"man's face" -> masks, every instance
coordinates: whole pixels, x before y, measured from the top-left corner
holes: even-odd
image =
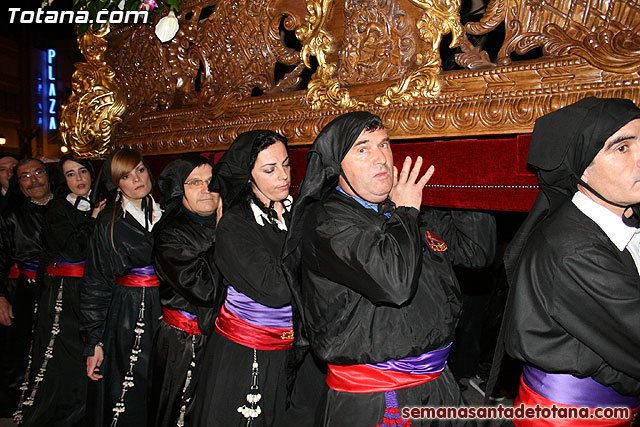
[[[393,185],[393,158],[388,135],[385,129],[379,129],[372,132],[363,131],[342,161],[341,166],[349,182],[355,191],[368,202],[377,203],[384,201],[387,197]],[[342,177],[339,177],[339,184],[346,193],[356,196],[351,190]]]
[[[9,181],[13,175],[13,169],[18,162],[16,159],[10,156],[5,157],[0,159],[0,186],[6,191],[9,185]]]
[[[37,202],[43,202],[50,196],[50,189],[49,178],[45,168],[39,161],[33,160],[25,164],[18,167],[17,170],[17,174],[21,191],[28,197]]]
[[[603,147],[598,153],[591,164],[587,168],[583,174],[582,179],[604,197],[613,202],[624,205],[640,203],[640,119],[635,119],[624,126],[606,140]],[[592,199],[618,214],[622,213],[623,209],[614,207],[601,201],[587,193]]]
[[[209,216],[213,214],[218,207],[219,201],[219,193],[209,191],[208,186],[212,178],[212,165],[204,164],[195,168],[190,174],[185,181],[184,188],[183,206],[190,211],[201,216]]]

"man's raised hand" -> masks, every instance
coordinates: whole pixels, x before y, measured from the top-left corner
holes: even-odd
[[[431,165],[423,176],[419,178],[420,171],[423,161],[422,157],[418,156],[413,167],[411,166],[412,160],[408,155],[403,164],[402,169],[399,175],[396,167],[394,165],[394,184],[389,195],[392,202],[399,206],[413,207],[419,210],[422,202],[422,193],[425,186],[435,171],[434,165]]]

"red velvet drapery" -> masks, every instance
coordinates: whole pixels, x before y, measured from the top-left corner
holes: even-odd
[[[442,207],[504,211],[525,212],[530,209],[538,192],[536,176],[526,168],[526,161],[531,135],[521,135],[508,138],[492,138],[467,140],[392,142],[395,165],[400,168],[406,155],[415,159],[418,155],[423,156],[426,165],[434,164],[436,170],[424,193],[424,204]],[[293,175],[293,195],[304,176],[307,147],[303,148],[291,147],[290,152]],[[172,155],[169,156],[150,156],[146,159],[156,178],[168,162],[180,156]],[[214,163],[222,156],[223,152],[207,152],[202,154],[211,159]]]

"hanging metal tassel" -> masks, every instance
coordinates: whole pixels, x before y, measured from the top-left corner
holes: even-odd
[[[237,408],[237,411],[243,415],[247,420],[246,427],[250,427],[254,419],[258,417],[261,413],[261,407],[257,404],[261,399],[261,395],[259,392],[258,380],[259,366],[257,360],[257,353],[256,349],[253,349],[253,359],[250,392],[246,397],[249,406],[245,405]]]
[[[35,330],[35,323],[37,315],[38,309],[38,305],[36,300],[34,307],[31,334],[32,337],[29,350],[28,358],[28,362],[23,382],[20,388],[21,394],[18,407],[16,411],[14,412],[13,417],[14,422],[18,425],[22,424],[23,416],[22,409],[25,404],[25,398],[28,387],[32,361],[33,342],[34,342],[33,338]],[[26,280],[29,285],[33,285],[36,281],[30,278]]]
[[[181,399],[181,405],[179,417],[177,423],[177,427],[184,427],[184,420],[186,412],[186,409],[191,400],[191,396],[187,397],[187,391],[191,382],[192,376],[192,370],[196,367],[195,360],[196,355],[195,352],[195,337],[193,334],[191,337],[191,341],[192,359],[188,370],[186,376],[185,383],[183,387]]]
[[[140,346],[141,342],[141,338],[144,332],[145,289],[143,286],[142,291],[142,296],[138,319],[134,331],[136,335],[129,360],[129,368],[124,377],[120,399],[112,410],[115,413],[111,423],[111,427],[115,427],[117,425],[120,415],[124,413],[126,409],[124,401],[127,390],[134,386],[134,377],[133,373],[135,365],[141,352]]]

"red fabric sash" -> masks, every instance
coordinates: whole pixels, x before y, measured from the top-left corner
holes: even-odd
[[[331,389],[342,392],[359,393],[366,393],[388,391],[417,386],[436,379],[440,376],[441,372],[420,375],[388,370],[377,369],[373,367],[362,364],[358,365],[336,365],[328,364],[327,383]]]
[[[221,335],[241,345],[259,350],[286,350],[292,346],[294,333],[292,329],[278,328],[272,327],[260,326],[249,323],[227,310],[225,305],[223,304],[215,322],[216,331]]]
[[[518,427],[553,427],[557,426],[566,427],[572,426],[576,427],[589,426],[599,426],[603,427],[618,426],[631,426],[634,418],[640,408],[630,409],[630,418],[626,419],[610,419],[598,418],[580,419],[576,418],[568,419],[553,418],[539,419],[513,419],[514,424]],[[534,407],[538,405],[541,407],[550,407],[554,405],[559,408],[562,407],[568,408],[577,406],[558,403],[545,398],[534,391],[521,379],[520,384],[519,393],[514,402],[514,407],[519,407],[521,403],[528,407]],[[589,407],[589,413],[593,414],[595,409]]]
[[[82,278],[84,275],[85,264],[73,264],[69,265],[63,264],[49,264],[46,270],[48,274],[52,277],[60,276]]]
[[[117,284],[124,286],[131,287],[155,287],[159,286],[159,281],[156,275],[150,276],[126,275],[124,276],[117,276],[115,280]]]
[[[19,271],[20,275],[22,275],[30,279],[35,280],[36,278],[36,272],[34,271],[32,271],[20,269]]]
[[[20,274],[20,271],[16,262],[11,267],[9,273],[7,277],[9,279],[15,279],[19,278]]]
[[[164,322],[189,334],[190,336],[195,335],[201,335],[202,333],[199,329],[197,318],[192,320],[188,318],[182,314],[178,311],[164,307],[162,308],[163,314],[163,318]]]

